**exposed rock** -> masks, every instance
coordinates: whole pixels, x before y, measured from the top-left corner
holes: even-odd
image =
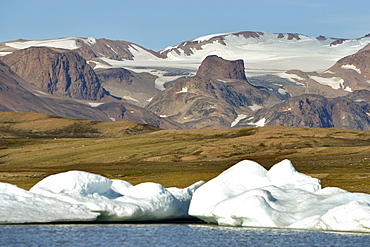
[[[77,117],[83,119],[90,119],[104,121],[109,121],[108,117],[102,112],[87,105],[79,103],[71,99],[63,98],[49,97],[44,93],[31,86],[16,74],[4,63],[0,59],[0,105],[1,111],[30,112],[36,112],[69,117]]]
[[[136,73],[132,71],[122,68],[112,68],[110,69],[97,69],[96,72],[103,87],[113,95],[117,97],[124,98],[129,102],[136,105],[143,107],[149,103],[150,99],[161,91],[155,87],[155,80],[158,78],[148,73]]]
[[[144,108],[139,107],[135,105],[123,102],[110,102],[101,105],[96,108],[100,110],[109,116],[112,121],[130,121],[147,124],[158,127],[166,129],[182,129],[181,125],[170,120],[165,119],[161,118],[152,112]]]
[[[225,60],[216,56],[212,56],[205,59],[195,77],[177,79],[169,84],[165,90],[154,97],[147,107],[156,114],[176,122],[182,124],[188,128],[230,128],[231,124],[239,114],[250,114],[258,108],[269,107],[283,100],[276,95],[263,88],[258,88],[249,84],[245,76],[243,63],[239,61],[234,62]]]
[[[100,82],[93,69],[87,64],[85,59],[73,51],[58,49],[43,47],[32,47],[25,49],[16,51],[4,57],[3,60],[20,76],[25,80],[35,86],[53,95],[64,96],[77,99],[96,100],[100,100],[109,94],[101,87]]]
[[[179,124],[174,123],[167,119],[163,119],[146,109],[121,101],[105,103],[101,103],[71,99],[66,97],[59,97],[54,95],[50,95],[31,85],[16,74],[4,63],[0,59],[0,111],[31,112],[45,113],[58,116],[71,117],[76,118],[102,121],[123,120],[133,121],[152,125],[157,127],[177,129],[181,128]],[[94,104],[88,103],[97,103],[93,108]]]
[[[134,56],[132,49],[134,50],[141,49],[149,53],[155,57],[160,57],[159,54],[151,50],[146,49],[140,46],[130,42],[125,41],[102,39],[97,39],[91,38],[86,41],[81,39],[77,41],[79,46],[79,48],[75,51],[88,60],[99,57],[103,57],[116,60],[133,60]]]
[[[340,128],[366,130],[370,130],[370,100],[370,91],[362,90],[345,96],[334,98],[326,98],[320,95],[300,95],[289,99],[268,109],[263,109],[245,119],[240,121],[236,127],[249,127],[269,125],[291,126],[300,127],[329,128]]]
[[[319,94],[328,97],[334,97],[343,96],[353,91],[365,89],[370,89],[370,44],[369,44],[358,52],[352,55],[347,56],[341,59],[330,68],[320,73],[314,72],[305,72],[298,70],[291,70],[286,72],[286,76],[291,78],[291,80],[297,83],[295,86],[290,85],[284,88],[294,96],[300,95],[304,93],[315,94]]]
[[[241,80],[248,81],[245,75],[244,60],[229,61],[215,55],[212,55],[205,58],[201,64],[197,72],[196,76],[214,78],[214,79],[235,80]]]

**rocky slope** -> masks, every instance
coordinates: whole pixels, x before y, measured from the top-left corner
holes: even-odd
[[[313,95],[307,94],[293,97],[268,109],[263,109],[252,115],[247,117],[239,122],[235,127],[250,127],[271,125],[320,128],[340,128],[364,130],[370,130],[370,91],[365,90],[361,90],[344,96],[333,98],[329,98],[319,95]]]
[[[102,88],[100,82],[93,69],[87,63],[85,59],[73,51],[42,47],[32,47],[25,49],[16,51],[4,57],[3,61],[9,65],[12,70],[25,80],[42,90],[48,93],[59,96],[65,96],[76,99],[95,100],[99,100],[108,95],[108,92]]]
[[[84,119],[92,119],[104,121],[108,121],[109,119],[107,115],[102,112],[95,109],[86,104],[83,104],[67,98],[48,97],[48,95],[31,86],[21,78],[4,63],[0,59],[0,105],[1,111],[30,112],[36,112],[62,116],[83,118]]]
[[[84,119],[103,121],[118,121],[122,120],[131,121],[152,125],[158,127],[165,128],[180,129],[179,125],[166,119],[163,119],[144,108],[133,105],[123,101],[100,102],[88,100],[80,100],[48,94],[42,91],[21,78],[4,63],[0,59],[0,111],[5,112],[32,112],[45,113],[58,116],[69,117]]]
[[[260,108],[271,106],[287,98],[289,95],[275,94],[266,89],[255,87],[248,83],[244,71],[244,65],[242,60],[234,61],[228,61],[216,56],[208,56],[202,63],[195,77],[181,78],[172,82],[167,86],[166,90],[154,97],[147,107],[148,109],[161,116],[182,124],[188,128],[229,128],[238,115],[244,113],[250,113]]]
[[[125,99],[129,102],[136,105],[143,107],[148,104],[153,97],[161,91],[155,87],[155,80],[158,78],[148,73],[136,73],[132,71],[122,68],[112,68],[110,69],[98,69],[95,71],[103,87],[112,95],[121,98]]]
[[[130,42],[125,41],[115,40],[89,38],[81,38],[69,37],[65,38],[46,40],[19,40],[0,43],[0,52],[9,53],[20,49],[24,49],[32,47],[47,47],[74,50],[87,60],[90,60],[98,58],[105,58],[115,60],[133,60],[138,53],[145,54],[149,57],[159,57],[161,56],[157,53]]]
[[[336,97],[345,95],[356,90],[370,89],[370,44],[354,54],[353,54],[340,59],[330,68],[320,73],[314,72],[305,72],[298,70],[291,70],[279,75],[286,78],[298,84],[284,88],[293,95],[298,95],[305,93],[318,94],[329,97]]]

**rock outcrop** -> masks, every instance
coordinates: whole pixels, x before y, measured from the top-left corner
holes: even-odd
[[[26,81],[40,89],[51,94],[59,96],[64,96],[76,99],[95,100],[100,100],[109,94],[101,87],[100,82],[93,69],[87,64],[85,59],[73,51],[43,47],[33,47],[16,51],[2,58],[8,66]]]
[[[242,60],[229,61],[215,55],[212,55],[205,58],[201,64],[197,72],[196,76],[201,77],[205,77],[223,80],[242,80],[247,81],[245,73],[244,61]]]
[[[370,91],[362,90],[344,96],[333,98],[326,98],[320,95],[300,95],[289,99],[268,109],[263,109],[239,122],[235,127],[250,127],[270,125],[290,126],[299,127],[328,128],[340,128],[364,130],[370,130]]]
[[[210,56],[205,59],[195,77],[183,78],[178,79],[170,83],[164,91],[155,96],[151,102],[147,105],[148,109],[161,116],[181,124],[188,128],[230,128],[233,121],[237,118],[239,114],[251,114],[257,109],[273,105],[282,101],[282,97],[287,97],[289,96],[275,95],[268,90],[263,88],[257,88],[248,83],[244,73],[244,66],[242,61],[228,61],[216,56]]]

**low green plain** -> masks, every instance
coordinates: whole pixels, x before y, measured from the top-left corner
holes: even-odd
[[[42,179],[50,175],[71,170],[80,170],[102,175],[112,179],[122,179],[134,184],[146,182],[155,182],[167,187],[186,187],[199,180],[208,181],[238,162],[246,159],[256,161],[267,169],[285,159],[290,159],[298,171],[320,179],[323,187],[339,187],[348,191],[370,193],[370,132],[340,129],[322,129],[269,126],[258,128],[178,130],[163,130],[147,125],[130,122],[100,122],[57,117],[43,114],[29,113],[0,113],[0,182],[11,183],[27,190]]]

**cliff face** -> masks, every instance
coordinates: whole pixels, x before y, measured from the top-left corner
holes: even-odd
[[[43,47],[33,47],[16,51],[2,58],[6,64],[22,78],[33,85],[51,94],[59,96],[64,96],[77,99],[98,100],[109,94],[101,87],[100,82],[93,69],[87,64],[85,59],[73,51],[58,49]]]
[[[229,61],[215,55],[212,55],[205,58],[201,64],[197,72],[196,76],[213,78],[217,79],[232,80],[242,80],[247,81],[245,74],[244,61],[242,60]]]

